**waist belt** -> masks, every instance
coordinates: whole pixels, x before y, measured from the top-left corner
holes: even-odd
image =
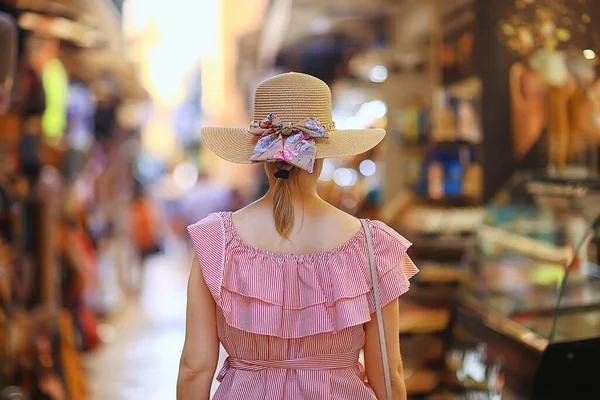
[[[228,357],[218,375],[217,379],[220,383],[230,369],[234,369],[248,371],[259,371],[273,369],[315,370],[322,370],[343,369],[356,367],[358,363],[358,353],[354,352],[352,353],[328,354],[318,355],[302,358],[283,360],[248,360],[237,358]]]

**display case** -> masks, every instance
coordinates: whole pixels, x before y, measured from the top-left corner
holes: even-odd
[[[478,394],[471,398],[492,399],[600,399],[600,385],[595,381],[596,367],[600,359],[600,275],[597,229],[600,212],[600,180],[564,180],[528,173],[521,173],[513,177],[485,208],[484,218],[465,262],[471,267],[474,279],[462,292],[455,317],[453,340],[446,356],[446,364],[456,385]]]

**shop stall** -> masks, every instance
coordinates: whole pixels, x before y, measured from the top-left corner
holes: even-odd
[[[484,398],[534,399],[597,398],[599,393],[589,370],[598,356],[597,291],[598,281],[596,239],[598,208],[598,180],[595,95],[596,63],[593,21],[598,15],[596,4],[590,2],[500,1],[477,6],[477,37],[475,69],[483,84],[482,107],[484,199],[488,199],[476,233],[461,263],[470,270],[471,278],[461,289],[453,315],[453,323],[445,358],[449,384],[456,391],[473,393]]]
[[[382,219],[414,243],[409,252],[421,270],[409,292],[401,298],[402,344],[409,395],[422,398],[566,398],[557,378],[568,367],[583,372],[592,356],[597,358],[596,286],[597,150],[598,127],[597,42],[593,21],[600,16],[597,3],[586,1],[415,1],[348,3],[344,13],[336,12],[333,4],[320,2],[282,2],[272,9],[282,21],[304,20],[312,23],[280,29],[276,45],[267,48],[261,31],[251,33],[240,41],[238,79],[247,99],[247,111],[252,109],[251,94],[258,81],[276,72],[297,71],[315,75],[331,85],[336,125],[343,127],[385,127],[389,137],[373,152],[354,159],[325,161],[319,191],[331,203],[355,215]],[[589,375],[580,372],[582,398],[596,398]]]
[[[100,319],[115,309],[103,307],[98,299],[106,272],[101,261],[107,258],[107,244],[120,239],[125,247],[127,237],[122,228],[112,229],[116,221],[128,221],[121,210],[128,209],[127,187],[133,184],[127,172],[131,161],[120,148],[126,137],[122,124],[114,117],[114,123],[106,124],[106,113],[98,113],[100,103],[107,99],[108,108],[115,109],[128,99],[138,100],[143,98],[134,73],[127,75],[106,68],[96,72],[89,66],[97,64],[77,57],[82,53],[101,50],[117,32],[100,31],[78,2],[1,1],[2,69],[0,132],[0,288],[0,397],[7,398],[21,393],[29,398],[82,399],[87,397],[86,380],[80,357],[82,353],[96,349],[101,343],[98,327]],[[128,82],[123,91],[101,98],[107,91],[101,80],[109,72]],[[123,268],[130,260],[110,256],[110,264]],[[128,288],[117,282],[118,291]]]
[[[454,385],[494,398],[523,399],[598,398],[600,391],[593,378],[593,367],[600,351],[599,270],[595,234],[600,214],[600,183],[596,180],[568,180],[523,173],[515,176],[485,208],[484,222],[478,231],[477,240],[468,259],[475,280],[462,291],[455,317],[452,342],[446,355],[446,363]]]

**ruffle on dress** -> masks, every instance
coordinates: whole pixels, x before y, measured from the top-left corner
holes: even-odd
[[[232,223],[230,213],[212,214],[199,222],[188,227],[206,283],[223,314],[227,324],[237,329],[256,334],[292,339],[328,332],[335,333],[343,329],[368,322],[375,311],[368,251],[365,234],[362,229],[343,245],[327,251],[304,255],[273,253],[249,245],[240,238]],[[419,271],[406,252],[411,243],[381,221],[368,221],[371,225],[381,296],[381,305],[385,306],[406,292],[410,285],[409,279]]]

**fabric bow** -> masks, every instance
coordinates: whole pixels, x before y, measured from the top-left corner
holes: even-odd
[[[249,132],[256,136],[260,137],[255,147],[250,160],[260,162],[270,162],[281,161],[305,170],[312,174],[316,155],[316,149],[315,138],[328,138],[327,132],[324,126],[316,117],[312,117],[298,123],[293,123],[286,127],[279,119],[272,113],[259,122],[254,122],[251,126]]]

